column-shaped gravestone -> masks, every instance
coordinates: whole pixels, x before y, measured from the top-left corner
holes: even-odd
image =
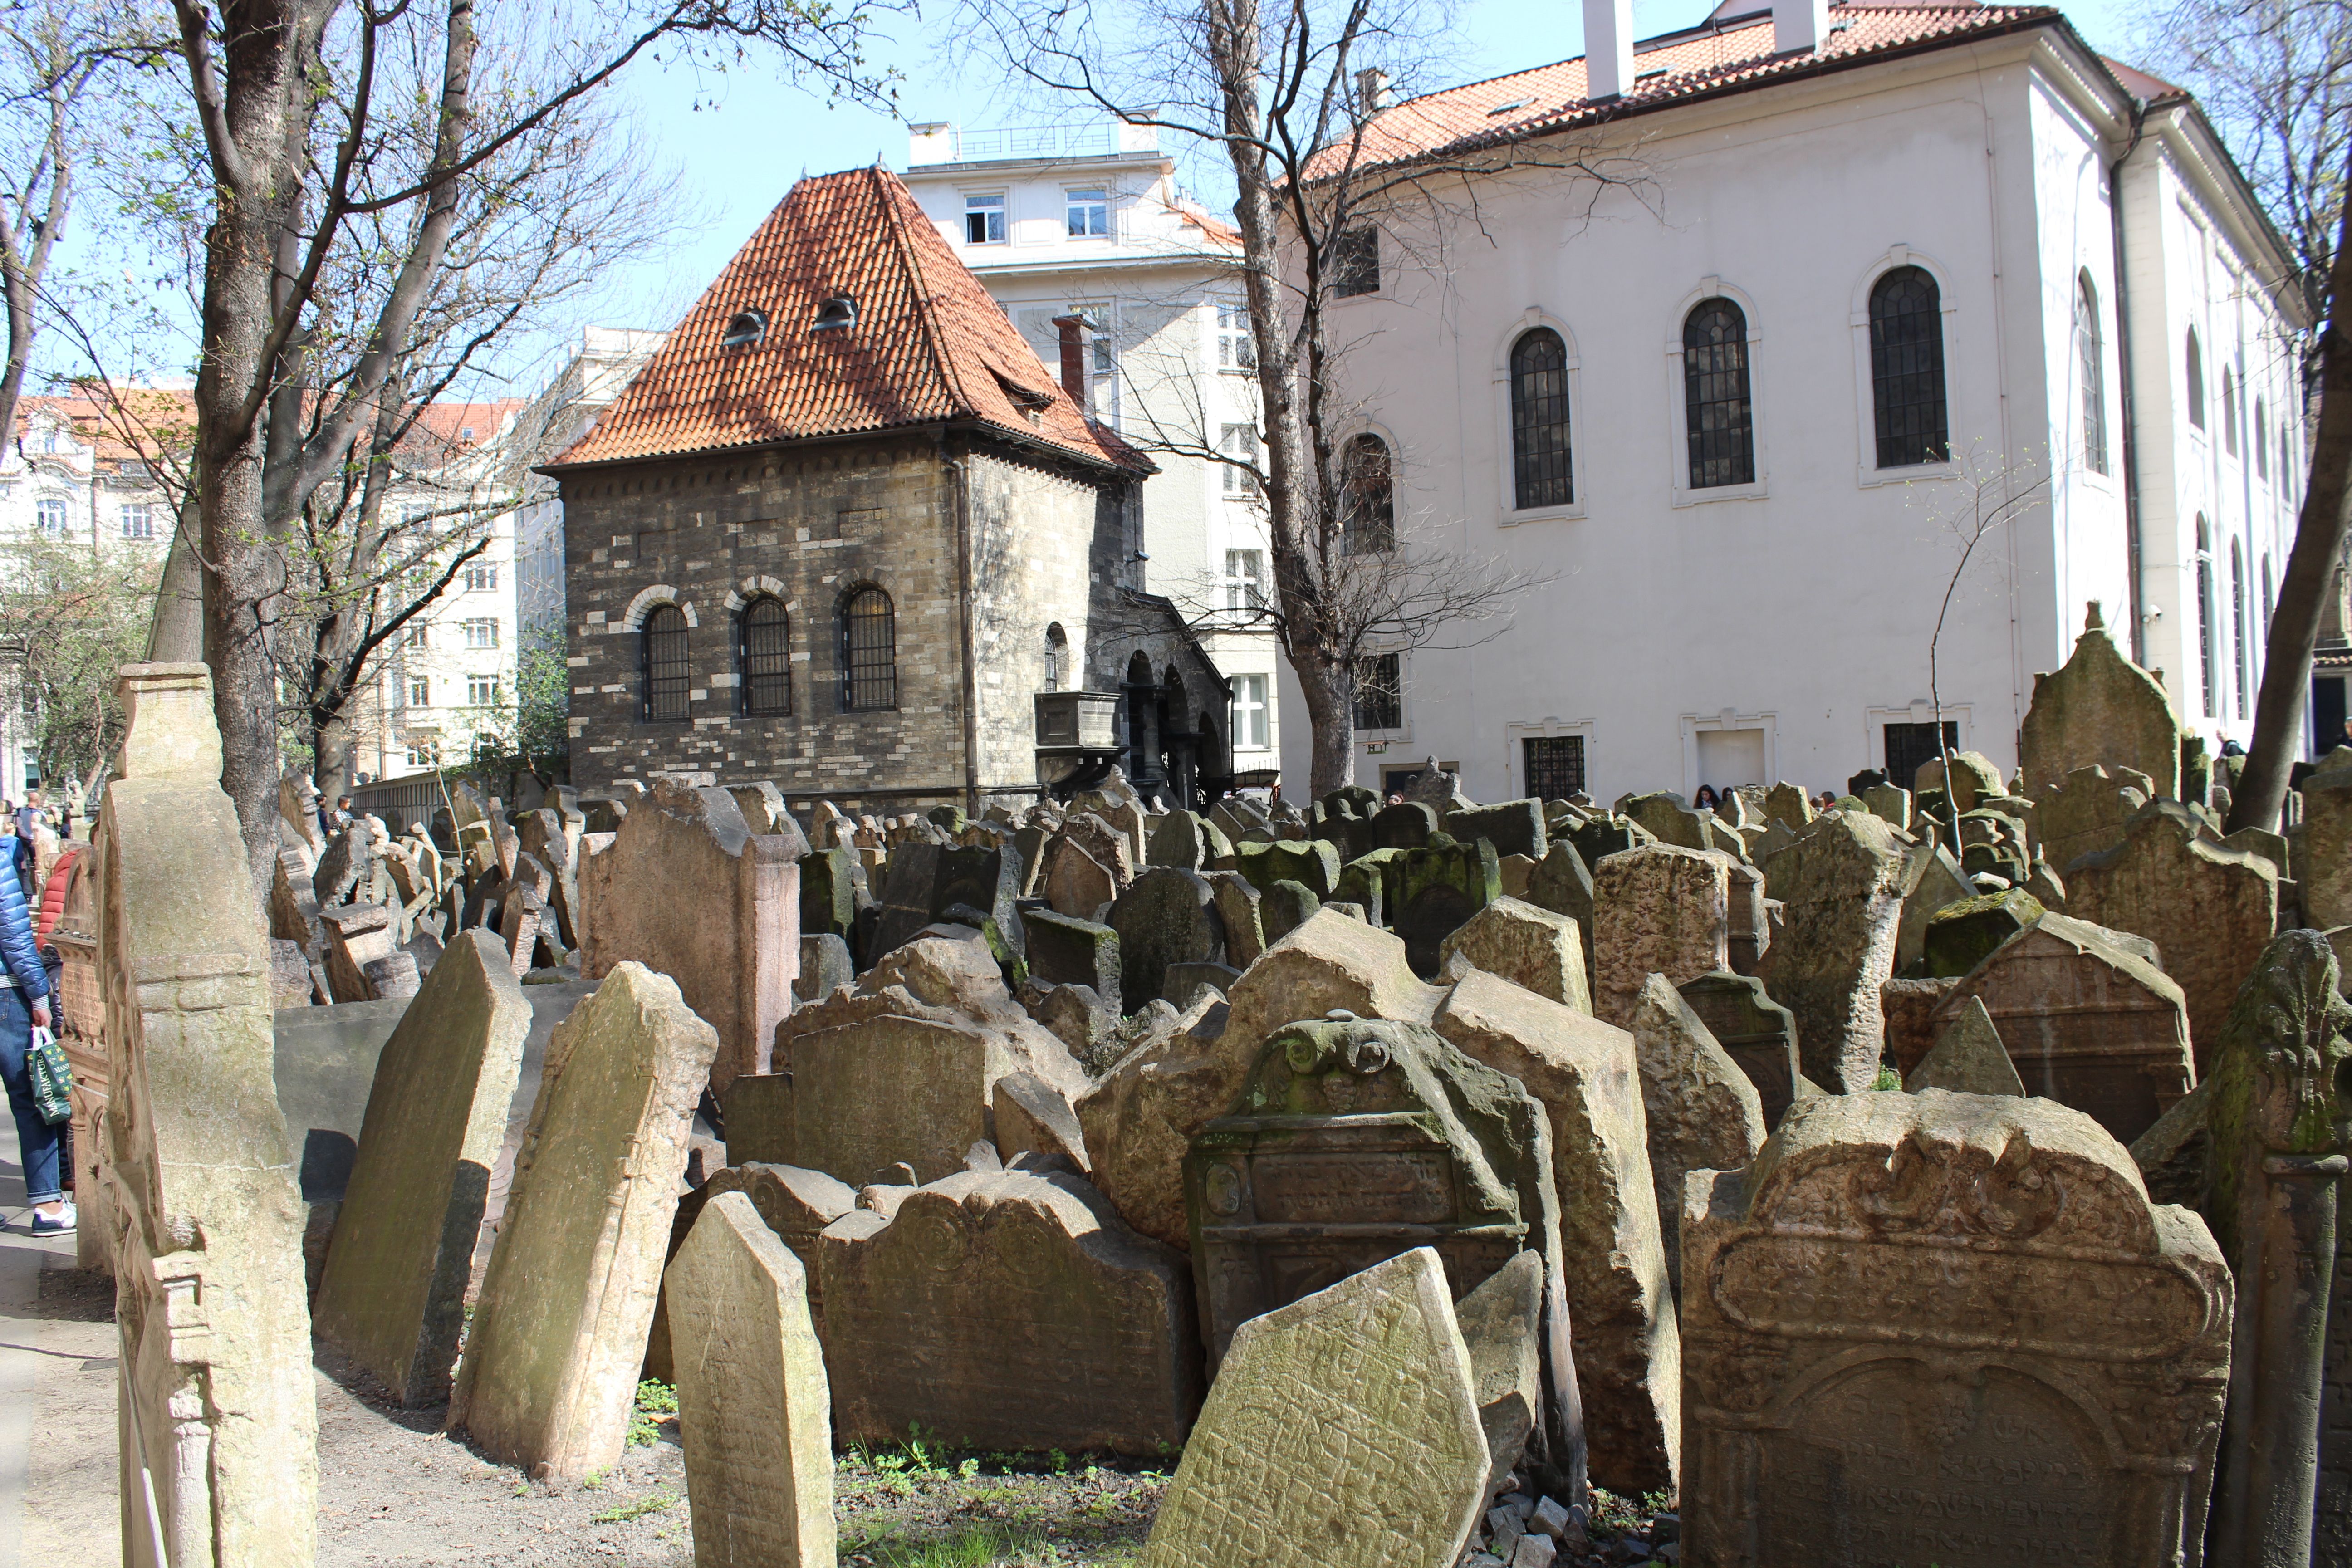
[[[625,962],[550,1037],[542,1078],[461,1361],[447,1423],[495,1458],[541,1476],[575,1479],[616,1461],[622,1451],[686,1163],[692,1113],[719,1046],[716,1031],[688,1009],[673,980]]]
[[[304,1214],[275,1083],[268,938],[255,903],[236,809],[219,785],[223,757],[206,668],[193,663],[125,666],[118,688],[128,714],[121,777],[107,787],[92,844],[109,1095],[98,1126],[100,1205],[114,1222],[109,1240],[122,1351],[119,1409],[123,1563],[151,1568],[159,1546],[174,1568],[306,1568],[314,1556],[316,1418],[301,1245]]]
[[[1892,973],[1902,911],[1906,846],[1887,823],[1865,814],[1836,810],[1816,820],[1795,843],[1769,858],[1765,868],[1773,895],[1784,904],[1783,926],[1759,967],[1770,995],[1794,1014],[1805,1077],[1837,1093],[1869,1089],[1878,1071],[1885,1032],[1879,989]]]
[[[413,1408],[446,1400],[457,1355],[470,1264],[517,1083],[531,1011],[495,936],[479,930],[458,933],[437,961],[379,1056],[354,1162],[313,1310],[315,1331],[379,1378],[399,1402]]]
[[[746,1194],[728,1191],[709,1201],[665,1276],[697,1568],[832,1568],[836,1553],[829,1388],[810,1312],[803,1266],[764,1223]]]
[[[1725,861],[1708,853],[1659,843],[1611,855],[1601,860],[1594,873],[1594,1010],[1599,1016],[1623,1028],[1629,1025],[1635,999],[1648,975],[1661,973],[1677,984],[1705,973],[1728,968],[1729,876]]]

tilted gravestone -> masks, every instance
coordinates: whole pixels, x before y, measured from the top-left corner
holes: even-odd
[[[961,1172],[919,1188],[891,1190],[832,1224],[818,1239],[827,1352],[838,1431],[845,1442],[904,1441],[914,1423],[955,1447],[1152,1454],[1183,1444],[1201,1394],[1200,1343],[1182,1255],[1130,1230],[1097,1191],[1073,1174],[1006,1170]]]
[[[1338,885],[1342,858],[1335,847],[1322,840],[1306,840],[1264,845],[1243,845],[1236,847],[1236,868],[1262,894],[1279,880],[1301,882],[1320,898],[1331,898]]]
[[[356,1154],[313,1308],[314,1331],[376,1376],[402,1405],[415,1408],[446,1399],[457,1351],[472,1258],[520,1068],[531,1012],[496,939],[478,931],[457,933],[435,964],[378,1058]]]
[[[1140,873],[1112,904],[1107,923],[1117,934],[1120,965],[1118,994],[1122,1006],[1130,1010],[1162,996],[1180,1005],[1185,998],[1169,995],[1163,982],[1171,965],[1224,962],[1226,952],[1223,922],[1215,907],[1215,889],[1197,872],[1172,867],[1151,867]]]
[[[2128,823],[2149,800],[2154,783],[2146,775],[2126,769],[2116,774],[2099,765],[2073,770],[2063,779],[2037,790],[2028,817],[2030,843],[2051,866],[2061,870],[2084,855],[2104,851],[2122,842]]]
[[[1575,921],[1520,900],[1506,897],[1489,903],[1441,943],[1441,965],[1450,966],[1457,954],[1475,967],[1584,1013],[1592,1013],[1581,935]]]
[[[1795,1099],[1801,1069],[1794,1015],[1769,997],[1759,980],[1727,971],[1715,971],[1683,983],[1676,989],[1720,1046],[1740,1068],[1757,1090],[1766,1129],[1775,1128]]]
[[[1955,901],[1931,916],[1924,935],[1921,957],[1927,977],[1957,978],[1967,974],[2004,942],[2032,924],[2044,911],[2041,902],[2028,892],[2012,888]]]
[[[1424,803],[1407,800],[1381,809],[1370,820],[1373,847],[1386,848],[1407,848],[1423,847],[1439,829],[1437,810]]]
[[[1151,1568],[1443,1568],[1459,1560],[1486,1500],[1488,1461],[1469,1351],[1455,1319],[1444,1270],[1433,1250],[1416,1247],[1244,1325],[1160,1505],[1141,1563]]]
[[[1939,843],[1930,842],[1908,848],[1902,875],[1903,906],[1898,926],[1895,961],[1898,970],[1906,972],[1924,956],[1927,924],[1937,912],[1956,902],[1977,896],[1977,890],[1950,850]]]
[[[847,940],[855,927],[857,913],[856,851],[845,846],[817,850],[801,861],[801,920],[803,935],[830,934]]]
[[[2025,1088],[1982,1001],[1971,997],[1964,1009],[1947,1025],[1940,1038],[1905,1079],[1906,1092],[1917,1093],[1932,1089],[1975,1094],[2024,1096]]]
[[[746,1195],[759,1217],[801,1263],[806,1274],[810,1314],[822,1331],[823,1309],[815,1242],[822,1230],[856,1206],[856,1190],[826,1173],[803,1167],[747,1161],[730,1165],[713,1173],[703,1188],[706,1202],[730,1191]]]
[[[2180,797],[2179,725],[2160,682],[2117,650],[2095,602],[2089,605],[2084,630],[2065,665],[2059,671],[2035,674],[2032,701],[2020,732],[2021,789],[2032,797],[2079,770],[2101,764],[2113,772],[2129,769],[2151,779],[2158,797]]]
[[[1596,868],[1601,860],[1610,855],[1659,841],[1656,836],[1636,823],[1622,817],[1597,816],[1576,828],[1568,836],[1588,868]]]
[[[554,1033],[454,1387],[447,1423],[485,1454],[542,1477],[577,1479],[620,1458],[665,1260],[696,1106],[720,1044],[715,1030],[688,1007],[675,982],[635,963],[621,963]]]
[[[1743,1169],[1761,1146],[1768,1132],[1759,1100],[1752,1084],[1664,976],[1653,973],[1637,994],[1631,1021],[1646,1120],[1646,1135],[1669,1273],[1679,1294],[1683,1284],[1676,1274],[1684,1176],[1692,1169]]]
[[[1449,812],[1443,820],[1443,831],[1461,843],[1469,843],[1483,838],[1492,843],[1498,857],[1522,855],[1539,861],[1549,852],[1549,838],[1540,799],[1528,798]]]
[[[697,1568],[831,1568],[836,1559],[829,1389],[809,1304],[804,1267],[767,1227],[744,1194],[728,1192],[709,1201],[665,1275],[665,1290],[673,1339],[680,1433]]]
[[[1859,1092],[1875,1081],[1885,1041],[1879,989],[1892,973],[1902,908],[1906,847],[1888,824],[1864,814],[1833,810],[1819,819],[1793,845],[1769,858],[1765,868],[1774,896],[1784,903],[1783,926],[1759,968],[1770,995],[1790,1008],[1797,1022],[1805,1076],[1833,1092]]]
[[[2230,1276],[2204,1224],[2186,1210],[2152,1205],[2128,1154],[2090,1119],[2050,1101],[1929,1091],[1817,1096],[1800,1104],[1746,1172],[1694,1172],[1685,1220],[1683,1327],[1689,1421],[1681,1514],[1688,1560],[1732,1568],[1895,1563],[1991,1568],[2023,1563],[2158,1563],[2197,1560],[2230,1350]]]
[[[1592,978],[1596,1015],[1622,1027],[1628,1024],[1636,994],[1650,973],[1664,973],[1675,984],[1728,967],[1729,876],[1725,860],[1701,851],[1656,843],[1601,859],[1594,875],[1594,947],[1597,967]]]
[[[1387,900],[1388,922],[1405,942],[1408,959],[1415,973],[1429,978],[1439,972],[1443,942],[1502,893],[1499,866],[1492,844],[1482,839],[1465,845],[1440,833],[1422,848],[1399,851]]]
[[[1058,984],[1083,984],[1091,988],[1115,1012],[1123,1010],[1122,984],[1124,958],[1118,931],[1106,924],[1049,911],[1030,910],[1023,918],[1027,935],[1027,961],[1030,973],[1035,979]]]

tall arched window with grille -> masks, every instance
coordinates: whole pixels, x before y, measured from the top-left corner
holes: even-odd
[[[1734,301],[1720,297],[1704,300],[1690,312],[1684,328],[1684,361],[1689,488],[1701,489],[1753,483],[1755,476],[1752,412],[1747,330],[1744,314]]]
[[[878,586],[868,585],[856,589],[845,600],[842,614],[843,668],[843,709],[849,711],[888,710],[898,705],[895,647],[895,613],[890,596]]]
[[[2187,334],[2185,358],[2188,418],[2194,428],[2204,429],[2206,421],[2202,363],[2200,338],[2192,327]]]
[[[2081,395],[2082,440],[2084,464],[2089,470],[2105,476],[2110,472],[2104,376],[2104,348],[2097,294],[2086,271],[2078,277],[2074,327]]]
[[[1350,438],[1341,449],[1341,511],[1343,552],[1349,555],[1386,552],[1394,546],[1393,478],[1390,449],[1379,436],[1365,432]]]
[[[740,665],[742,680],[742,707],[745,713],[757,716],[789,716],[792,710],[790,671],[789,620],[785,605],[772,595],[761,595],[749,602],[739,617]]]
[[[2239,541],[2232,538],[2230,549],[2230,565],[2232,599],[2232,649],[2237,718],[2242,720],[2247,717],[2249,709],[2250,658],[2246,584],[2242,548]]]
[[[2201,514],[2196,518],[2195,582],[2197,599],[2197,621],[2204,714],[2218,717],[2219,702],[2214,642],[2213,574],[2208,524]]]
[[[1949,452],[1939,289],[1932,276],[1920,267],[1906,266],[1888,270],[1874,286],[1869,303],[1871,352],[1877,468],[1887,468],[1944,461]]]
[[[1566,351],[1559,333],[1548,328],[1535,328],[1518,337],[1510,352],[1511,424],[1515,510],[1570,505],[1574,500]]]
[[[1059,691],[1067,674],[1068,643],[1066,629],[1057,622],[1049,625],[1045,633],[1045,656],[1044,689],[1048,691]]]
[[[682,610],[676,605],[664,604],[652,608],[641,626],[642,690],[641,711],[646,721],[681,721],[688,717],[688,622]]]

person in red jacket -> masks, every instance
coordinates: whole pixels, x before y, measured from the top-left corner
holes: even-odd
[[[46,942],[60,916],[73,867],[82,852],[79,845],[64,849],[55,865],[44,888],[37,921],[37,941]]]

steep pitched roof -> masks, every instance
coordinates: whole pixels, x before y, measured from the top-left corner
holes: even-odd
[[[1368,122],[1353,160],[1358,170],[1417,159],[1457,156],[1604,119],[1613,119],[1769,82],[2063,19],[2054,6],[1978,5],[1972,0],[1853,0],[1831,5],[1832,33],[1818,50],[1777,55],[1769,12],[1727,17],[1728,0],[1706,24],[1650,42],[1637,48],[1633,88],[1617,99],[1596,104],[1589,96],[1585,58],[1580,58],[1412,99],[1379,112]],[[1337,173],[1344,166],[1345,145],[1324,149],[1310,166],[1313,177]]]
[[[546,466],[552,468],[696,453],[942,422],[976,423],[1012,438],[1134,474],[1152,472],[1150,461],[1082,412],[891,173],[877,166],[807,178],[797,183],[588,434]],[[730,322],[746,310],[762,312],[768,327],[759,342],[724,346]],[[856,301],[855,324],[814,331],[821,305],[841,294]]]

